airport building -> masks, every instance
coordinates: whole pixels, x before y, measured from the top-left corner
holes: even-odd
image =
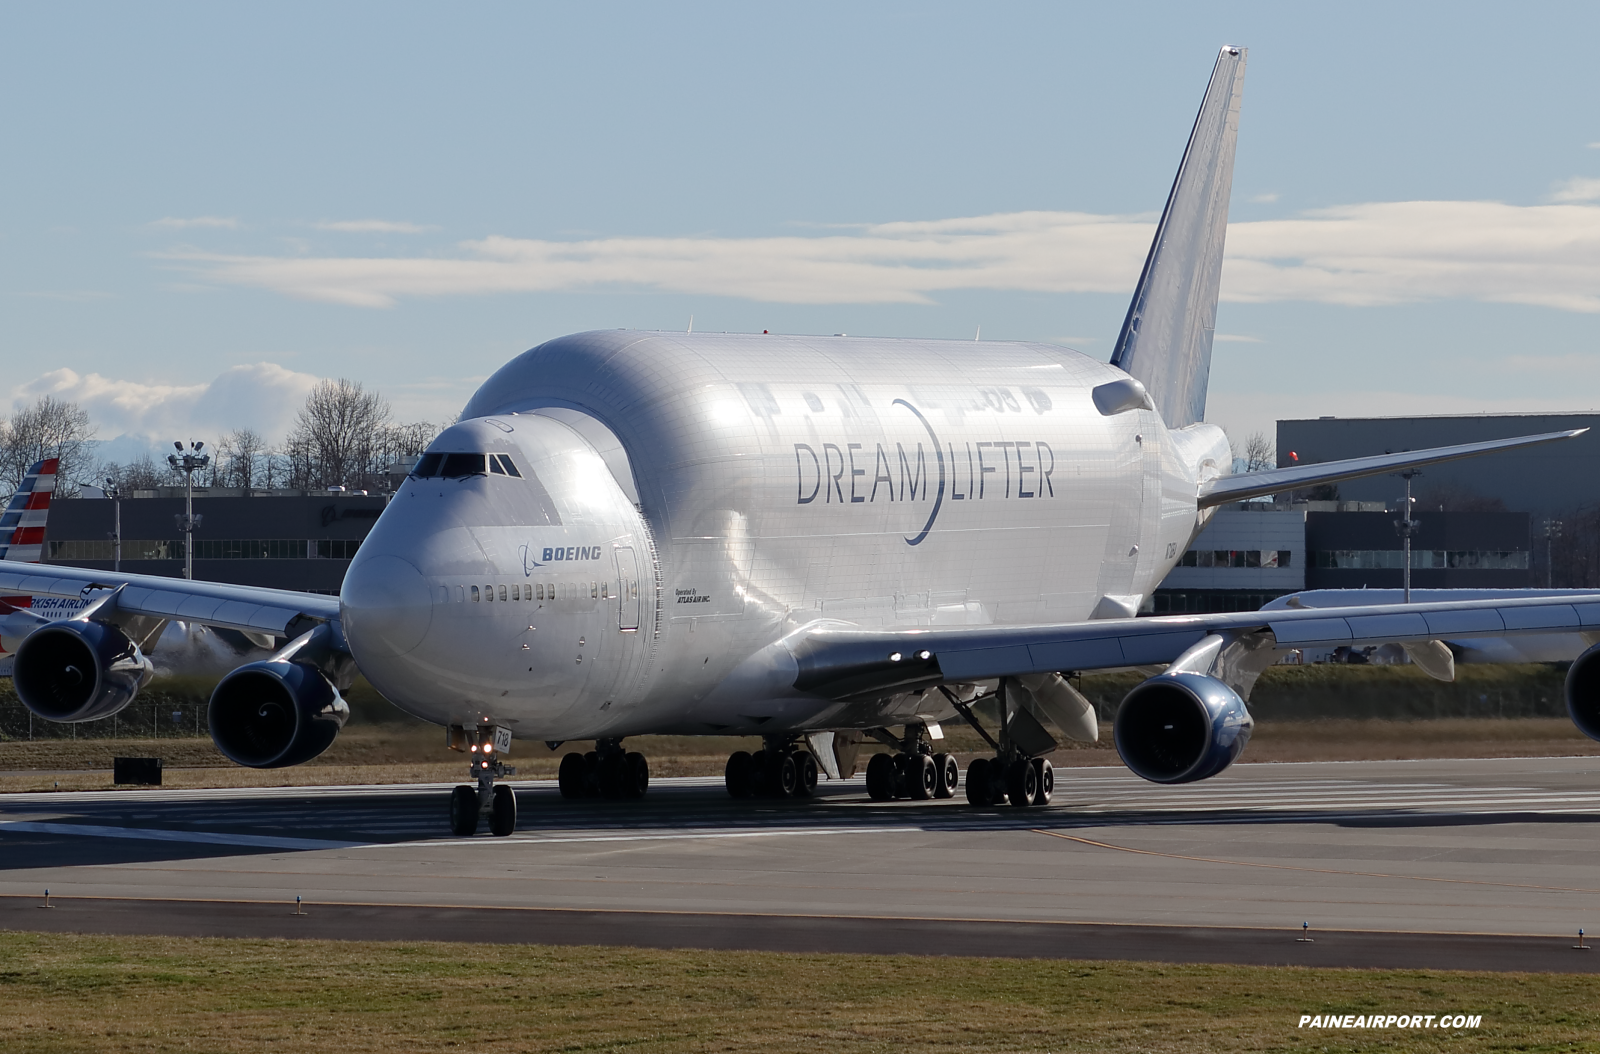
[[[1277,597],[1306,589],[1401,588],[1404,577],[1404,544],[1396,527],[1401,515],[1377,502],[1312,501],[1287,505],[1243,503],[1220,508],[1152,597],[1149,611],[1156,614],[1255,610]],[[1532,549],[1531,518],[1526,512],[1423,512],[1417,513],[1410,558],[1413,588],[1527,588],[1535,584],[1531,578]]]
[[[194,535],[195,579],[337,595],[350,561],[386,504],[385,496],[343,492],[261,491],[196,487],[194,509],[200,523]],[[174,486],[119,501],[88,497],[51,504],[42,562],[110,570],[114,560],[114,527],[120,505],[122,549],[121,569],[125,572],[182,578],[185,564],[184,536],[178,525],[185,509],[184,488]]]

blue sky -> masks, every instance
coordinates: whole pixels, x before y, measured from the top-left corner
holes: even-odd
[[[49,391],[89,406],[102,436],[209,437],[240,422],[277,433],[314,377],[347,375],[383,390],[401,418],[446,418],[507,357],[565,331],[625,327],[774,331],[1042,339],[1106,357],[1219,44],[1251,48],[1209,416],[1240,436],[1284,415],[1590,409],[1600,406],[1600,115],[1591,56],[1600,16],[1594,5],[1194,4],[417,5],[393,4],[8,4],[0,9],[0,119],[7,149],[0,231],[0,409]]]

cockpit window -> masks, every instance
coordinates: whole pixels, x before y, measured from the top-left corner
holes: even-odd
[[[419,478],[428,478],[438,475],[438,469],[444,455],[438,453],[427,453],[422,455],[410,474]]]
[[[447,453],[444,457],[439,474],[446,478],[459,478],[485,474],[485,455],[481,453]]]
[[[500,455],[496,454],[490,454],[488,460],[490,473],[494,474],[505,475],[505,471],[501,463]]]
[[[508,454],[496,454],[491,456],[491,461],[498,466],[494,471],[501,471],[512,477],[521,478],[521,474]]]

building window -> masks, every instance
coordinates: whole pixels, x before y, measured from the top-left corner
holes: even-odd
[[[1208,568],[1280,569],[1291,567],[1291,550],[1187,550],[1180,559],[1178,566]]]
[[[1412,549],[1410,566],[1413,570],[1428,569],[1526,570],[1529,566],[1529,551],[1453,551]],[[1318,550],[1313,553],[1314,566],[1321,569],[1401,570],[1405,565],[1404,550]]]

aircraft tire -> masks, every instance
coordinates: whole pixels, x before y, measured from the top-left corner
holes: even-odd
[[[624,798],[639,799],[645,796],[649,783],[649,769],[647,760],[642,753],[628,752],[624,758],[627,768],[627,777]]]
[[[1036,805],[1049,805],[1053,797],[1054,777],[1052,764],[1048,759],[1040,757],[1033,760],[1037,778]]]
[[[1017,807],[1027,807],[1036,803],[1038,788],[1038,776],[1031,759],[1020,759],[1011,765],[1007,773],[1007,795],[1011,804]]]
[[[738,751],[731,754],[725,766],[725,786],[730,797],[737,799],[745,799],[753,796],[752,777],[752,755],[745,751]]]
[[[965,784],[967,800],[972,806],[985,807],[991,805],[990,771],[991,763],[989,759],[981,757],[971,762],[967,770]]]
[[[595,751],[588,751],[583,755],[584,765],[584,796],[591,797],[597,797],[601,795],[600,771],[599,754]]]
[[[953,797],[959,784],[960,774],[959,764],[953,754],[941,753],[933,756],[936,777],[935,798],[946,799]]]
[[[786,752],[776,756],[776,764],[769,764],[769,792],[774,798],[784,799],[796,796],[799,779],[799,769],[795,754]],[[769,761],[774,757],[769,753]]]
[[[799,772],[799,777],[796,787],[795,796],[800,797],[810,797],[814,795],[818,781],[818,766],[815,758],[809,752],[802,752],[794,755]]]
[[[586,792],[585,759],[582,753],[570,752],[563,756],[558,769],[558,787],[563,798],[571,800],[584,797]]]
[[[614,800],[621,799],[628,796],[629,770],[625,756],[620,752],[613,752],[601,759],[598,772],[600,788],[603,797]]]
[[[479,812],[476,788],[463,785],[453,788],[450,799],[450,822],[452,834],[458,837],[469,837],[476,833]]]
[[[503,837],[512,834],[516,829],[517,809],[515,796],[511,787],[502,784],[494,787],[490,815],[490,830],[493,835]]]
[[[937,788],[938,777],[933,759],[930,755],[917,754],[905,756],[904,765],[906,796],[913,800],[927,800],[932,799]]]
[[[879,753],[873,755],[869,761],[866,772],[867,791],[872,801],[888,801],[894,798],[895,771],[893,757],[887,754]]]

